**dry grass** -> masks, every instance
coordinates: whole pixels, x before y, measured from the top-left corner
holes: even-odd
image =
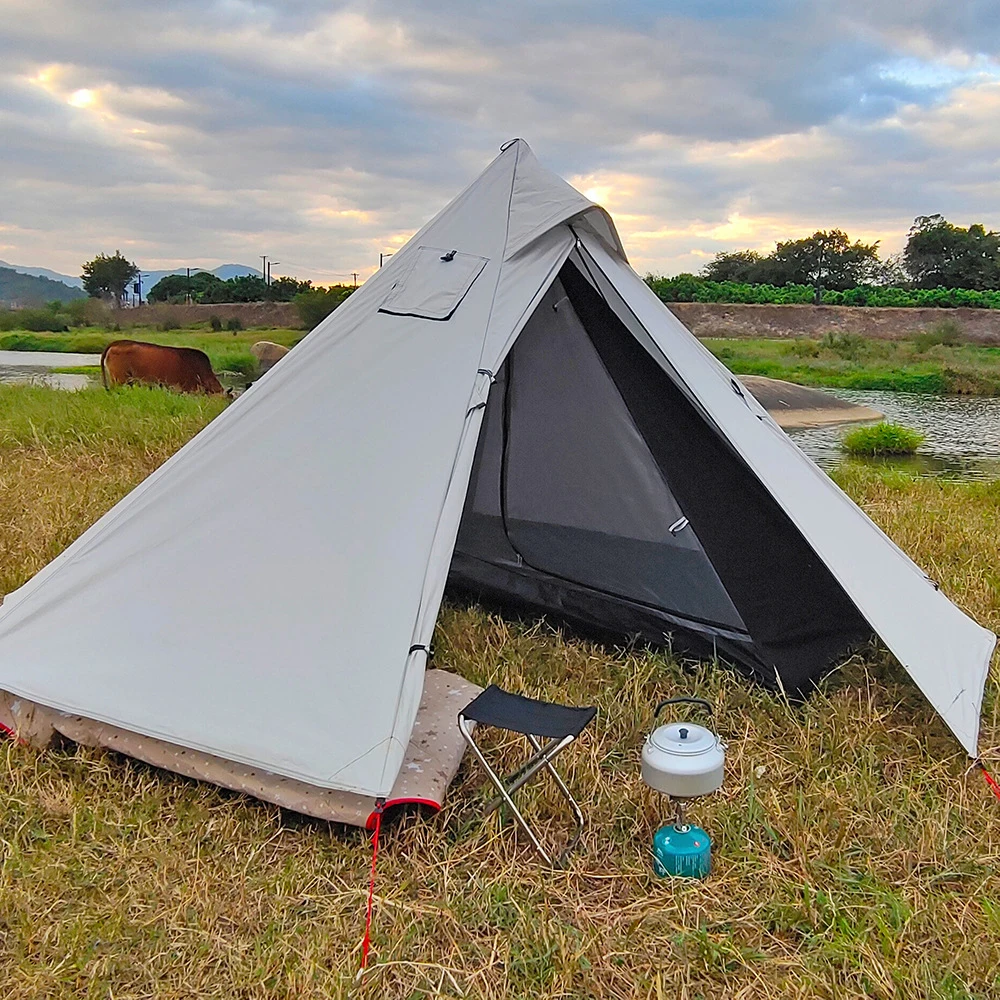
[[[9,743],[0,748],[0,976],[6,997],[564,997],[893,997],[987,998],[1000,995],[1000,805],[901,671],[878,651],[843,665],[805,705],[792,705],[745,684],[728,670],[568,639],[544,625],[510,622],[473,607],[449,606],[440,617],[437,663],[475,679],[566,702],[598,704],[599,718],[562,762],[592,824],[569,873],[543,872],[512,828],[476,816],[487,790],[468,761],[441,815],[397,817],[382,830],[371,971],[355,986],[370,853],[363,832],[319,823],[107,753],[80,748],[41,754]],[[54,423],[32,442],[16,434],[0,444],[2,589],[16,586],[162,459],[210,412],[165,418],[153,446],[138,443],[124,402],[118,427],[107,425],[101,446]],[[996,541],[1000,534],[1000,487],[917,482],[849,467],[840,474],[844,485],[959,601],[991,628],[1000,628]],[[695,690],[719,705],[719,727],[729,741],[729,769],[723,793],[700,805],[693,815],[715,837],[714,871],[705,883],[660,881],[651,875],[646,850],[665,807],[638,782],[637,753],[657,698]],[[526,807],[556,833],[562,816],[558,798],[542,783],[526,794]],[[989,684],[983,746],[1000,743],[996,674]],[[148,399],[136,394],[133,418],[148,419]]]

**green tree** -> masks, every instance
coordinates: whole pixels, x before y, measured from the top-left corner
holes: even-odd
[[[846,233],[838,229],[827,231],[818,231],[808,238],[778,243],[775,250],[762,262],[762,273],[758,280],[777,285],[790,283],[808,285],[840,291],[854,287],[869,280],[878,266],[878,242],[869,245],[858,241],[852,243]]]
[[[919,288],[945,287],[984,290],[1000,288],[1000,233],[988,231],[980,224],[974,224],[965,229],[950,223],[939,214],[916,217],[903,252],[903,262],[908,273]]]
[[[122,305],[128,286],[139,276],[139,269],[136,264],[123,256],[119,250],[113,256],[99,254],[93,259],[85,263],[82,268],[82,280],[84,289],[90,297],[111,299],[117,308]]]
[[[207,271],[199,271],[189,276],[185,274],[173,274],[164,276],[150,290],[147,296],[148,302],[186,302],[189,295],[194,302],[202,302],[208,291],[225,284],[221,279]]]
[[[271,301],[288,302],[293,301],[296,295],[308,291],[311,287],[311,280],[299,281],[292,277],[283,276],[273,280],[268,287],[268,297]]]
[[[763,258],[757,251],[747,249],[730,252],[719,252],[712,261],[703,268],[702,275],[706,280],[754,283],[761,281],[762,264]]]

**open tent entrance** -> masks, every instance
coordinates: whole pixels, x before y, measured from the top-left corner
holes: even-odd
[[[560,271],[507,356],[490,391],[450,575],[451,587],[538,612],[549,613],[585,629],[619,633],[733,660],[767,682],[801,690],[850,645],[871,637],[872,629],[782,509],[674,375],[639,342],[599,290],[595,264],[576,250]]]

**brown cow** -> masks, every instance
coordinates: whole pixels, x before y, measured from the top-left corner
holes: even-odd
[[[165,346],[129,340],[115,340],[106,347],[101,357],[102,379],[106,388],[113,385],[142,383],[166,386],[184,392],[204,392],[210,394],[223,394],[225,390],[212,370],[210,360],[204,352],[193,348]]]

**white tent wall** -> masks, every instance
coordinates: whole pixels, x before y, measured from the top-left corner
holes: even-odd
[[[971,756],[976,758],[983,688],[996,638],[957,608],[824,472],[802,453],[749,393],[734,391],[732,374],[667,310],[641,277],[599,240],[581,230],[580,245],[591,264],[590,276],[612,309],[671,377],[681,386],[769,490],[872,627],[892,651]]]
[[[441,517],[465,434],[487,327],[497,294],[510,314],[524,312],[537,291],[530,267],[508,269],[518,280],[499,289],[518,147],[498,157],[481,177],[270,373],[21,589],[8,596],[0,613],[0,687],[32,701],[317,785],[376,796],[389,792],[402,760],[422,689],[423,656],[409,653],[419,623],[435,618],[445,573],[458,514]],[[443,322],[379,313],[379,306],[422,245],[483,257],[487,262],[450,320]],[[564,258],[572,238],[567,234],[541,252]]]

